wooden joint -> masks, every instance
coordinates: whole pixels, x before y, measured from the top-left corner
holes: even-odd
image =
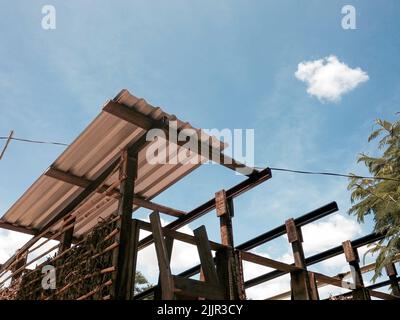
[[[358,251],[352,246],[351,241],[350,242],[349,240],[342,243],[343,248],[346,260],[349,263],[357,263],[360,261],[358,253]]]
[[[392,263],[391,263],[387,265],[386,264],[385,269],[388,277],[390,277],[397,276],[397,272],[394,264]]]
[[[216,210],[217,216],[218,217],[224,216],[226,215],[230,216],[231,214],[225,190],[221,190],[215,193]]]
[[[302,242],[303,242],[303,239],[301,229],[296,226],[294,219],[290,219],[285,222],[286,230],[288,238],[289,243],[292,243],[297,241]]]

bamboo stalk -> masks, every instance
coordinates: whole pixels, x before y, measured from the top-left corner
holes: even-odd
[[[108,280],[108,281],[94,289],[88,293],[82,296],[75,300],[83,300],[93,295],[102,289],[103,287],[112,285],[112,280]]]

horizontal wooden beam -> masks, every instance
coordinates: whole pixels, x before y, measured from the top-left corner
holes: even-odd
[[[134,205],[162,213],[172,216],[177,217],[181,217],[186,215],[187,213],[183,211],[165,206],[145,199],[137,195],[135,195],[133,201]]]
[[[373,290],[369,290],[370,295],[380,299],[387,300],[399,300],[400,298],[400,297],[399,297],[392,295],[377,291]]]
[[[77,176],[69,172],[65,172],[54,167],[50,167],[45,173],[45,175],[53,178],[79,187],[86,188],[92,183],[92,181],[83,177]],[[186,212],[168,207],[145,199],[137,195],[135,195],[133,200],[133,204],[137,206],[145,208],[151,210],[156,211],[176,217],[180,217],[185,216]],[[106,186],[101,187],[98,192],[104,192],[109,188]],[[112,192],[119,195],[119,191],[116,189]]]
[[[154,127],[156,123],[156,121],[141,113],[132,108],[114,101],[110,100],[105,105],[103,108],[103,111],[107,112],[117,117],[146,130],[148,130]],[[162,122],[160,121],[157,126],[161,126]]]
[[[194,298],[203,297],[210,300],[221,300],[225,299],[224,292],[223,288],[220,285],[191,279],[175,276],[173,277],[174,285],[175,289],[174,290],[176,295],[181,295],[185,297],[189,296]]]
[[[347,289],[349,289],[349,287],[355,287],[353,286],[355,285],[348,281],[344,281],[344,280],[337,277],[331,277],[320,273],[314,272],[316,278],[318,283],[324,283],[330,285]]]
[[[139,112],[132,108],[120,103],[114,101],[110,101],[103,107],[103,111],[107,112],[117,117],[133,124],[145,130],[155,129],[159,129],[164,131],[167,136],[169,133],[169,124],[165,121],[153,119]],[[214,148],[211,144],[205,145],[201,138],[202,137],[195,137],[197,144],[198,154],[204,156],[209,159],[219,158],[218,163],[232,170],[243,172],[247,176],[251,176],[254,172],[258,172],[253,168],[249,167],[222,153],[222,148],[218,149]],[[200,153],[204,146],[208,146],[208,153],[207,155]],[[177,145],[184,146],[188,143],[185,141],[177,141]],[[179,131],[178,129],[177,135],[179,135]]]
[[[45,175],[53,178],[73,185],[78,186],[82,188],[86,188],[90,185],[91,181],[88,179],[74,175],[74,174],[60,170],[54,167],[50,167],[45,173]]]
[[[300,270],[304,270],[293,265],[291,265],[278,261],[261,256],[249,252],[243,251],[241,251],[241,254],[242,260],[272,268],[285,272],[294,272]]]
[[[38,231],[38,230],[26,228],[26,227],[14,225],[8,222],[2,221],[0,221],[0,228],[7,229],[7,230],[19,232],[30,235],[36,235]]]

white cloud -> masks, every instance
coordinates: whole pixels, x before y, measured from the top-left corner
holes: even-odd
[[[356,88],[360,84],[368,80],[369,78],[368,74],[359,67],[352,69],[344,63],[338,60],[336,56],[332,55],[322,59],[311,61],[305,61],[298,64],[298,68],[295,74],[296,78],[306,83],[307,85],[307,91],[310,95],[315,96],[322,101],[331,101],[335,102],[339,101],[344,94]]]
[[[32,236],[17,232],[10,231],[6,230],[2,230],[1,232],[0,230],[0,244],[1,242],[0,251],[0,263],[4,263],[6,261],[14,254],[16,250],[23,246]]]
[[[303,238],[304,242],[303,245],[306,255],[315,254],[339,245],[344,241],[353,239],[362,233],[362,227],[352,218],[343,216],[339,214],[335,214],[321,221],[317,221],[302,228]]]

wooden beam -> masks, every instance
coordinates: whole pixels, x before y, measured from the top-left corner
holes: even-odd
[[[305,260],[304,252],[302,244],[303,240],[302,236],[301,229],[297,227],[293,219],[290,219],[285,222],[286,230],[288,238],[289,243],[291,243],[295,266],[303,270],[293,271],[290,273],[291,277],[291,282],[292,300],[311,300],[313,297],[309,276]]]
[[[186,212],[168,207],[145,199],[136,195],[135,194],[133,204],[151,210],[166,214],[175,217],[181,217],[186,215]]]
[[[312,296],[312,300],[319,300],[318,286],[317,283],[316,277],[314,272],[309,272],[309,276],[311,288]]]
[[[241,251],[241,255],[243,260],[253,263],[268,267],[286,272],[293,272],[302,270],[301,268],[281,262],[257,255],[256,254],[244,251]]]
[[[173,248],[174,239],[172,237],[165,235],[165,231],[164,233],[165,237],[165,241],[167,253],[167,256],[169,263],[171,260]],[[157,286],[154,289],[154,300],[161,300],[162,298],[162,291],[161,276],[159,275]]]
[[[271,170],[268,168],[260,172],[255,174],[231,188],[226,190],[226,194],[227,198],[234,198],[258,185],[272,177]],[[169,229],[175,230],[180,228],[186,225],[200,217],[211,211],[215,208],[215,197],[195,208],[185,215],[173,221],[166,226]],[[143,248],[151,244],[153,241],[151,236],[147,236],[147,237],[141,240],[139,244],[139,248]]]
[[[110,101],[103,107],[103,111],[107,112],[117,117],[133,124],[145,130],[156,129],[164,130],[168,140],[169,128],[168,122],[160,120],[153,119],[123,104],[114,101]],[[195,137],[197,144],[198,154],[206,157],[212,161],[217,155],[219,159],[218,163],[232,170],[245,170],[245,176],[251,176],[256,170],[245,165],[222,153],[222,150],[216,150],[210,142],[206,147],[208,147],[208,154],[203,154],[202,150],[204,143],[200,137]],[[188,141],[176,141],[177,145],[185,147]],[[179,135],[180,130],[178,130],[177,135]]]
[[[64,182],[77,186],[84,188],[87,188],[92,182],[91,180],[81,177],[75,175],[69,172],[65,172],[56,168],[52,167],[45,172],[45,175]],[[133,205],[145,208],[150,210],[157,211],[176,217],[180,217],[185,216],[186,212],[168,207],[145,199],[139,195],[135,195],[133,201]],[[99,189],[99,192],[105,192],[109,187],[105,186]],[[112,192],[119,195],[119,190],[116,189]]]
[[[353,300],[370,300],[370,295],[368,290],[364,286],[361,269],[360,270],[359,261],[360,261],[357,248],[354,248],[351,241],[344,241],[342,245],[346,260],[349,264],[355,288],[353,291]]]
[[[116,271],[114,275],[115,281],[113,281],[114,287],[114,298],[118,300],[130,300],[133,295],[132,278],[132,271],[129,267],[131,266],[133,257],[132,256],[134,250],[132,238],[132,209],[133,203],[134,185],[137,174],[137,150],[127,149],[122,154],[123,161],[120,170],[120,177],[123,177],[120,187],[121,198],[119,199],[118,214],[120,217],[118,224],[119,232],[116,238],[120,245],[115,249],[114,256],[114,266],[116,267]]]
[[[66,172],[58,169],[52,166],[46,170],[45,175],[64,182],[83,188],[87,188],[92,182],[91,180],[81,177],[75,175],[69,172]]]
[[[233,204],[231,199],[227,199],[225,190],[220,190],[215,195],[216,209],[217,217],[219,217],[220,225],[221,243],[227,246],[234,247],[233,230],[232,224],[233,210]]]
[[[155,246],[158,263],[159,267],[160,275],[160,279],[162,290],[162,300],[173,300],[174,296],[174,282],[171,271],[170,266],[170,262],[168,258],[168,254],[163,232],[158,212],[153,212],[150,216],[152,230]]]
[[[209,242],[206,230],[204,224],[198,228],[194,230],[194,236],[196,243],[201,263],[204,280],[209,283],[218,284],[218,278]]]
[[[400,296],[400,290],[399,283],[397,279],[397,271],[394,263],[391,263],[385,267],[387,275],[389,278],[393,295],[398,296]]]
[[[399,300],[400,298],[399,296],[396,296],[392,295],[377,291],[373,290],[368,290],[370,295],[376,297],[380,299],[387,300]]]
[[[70,229],[69,227],[66,231],[65,230],[61,236],[60,245],[59,249],[58,254],[60,254],[64,251],[70,248],[72,244],[73,239],[74,227],[73,225]],[[75,217],[68,222],[70,224],[74,224],[75,222]]]
[[[175,288],[174,290],[175,294],[185,297],[189,296],[195,298],[200,297],[204,297],[209,300],[222,300],[225,298],[224,296],[222,287],[220,285],[191,279],[174,276],[173,280]]]
[[[155,126],[157,120],[154,120],[140,112],[139,112],[134,109],[127,106],[111,100],[104,105],[103,111],[107,112],[117,117],[137,126],[147,131]],[[158,122],[158,126],[162,125],[162,122]]]
[[[0,221],[0,228],[7,229],[7,230],[19,232],[24,233],[30,235],[35,235],[39,232],[38,231],[37,229],[30,229],[26,227],[20,226],[15,225],[8,222],[2,221]]]

